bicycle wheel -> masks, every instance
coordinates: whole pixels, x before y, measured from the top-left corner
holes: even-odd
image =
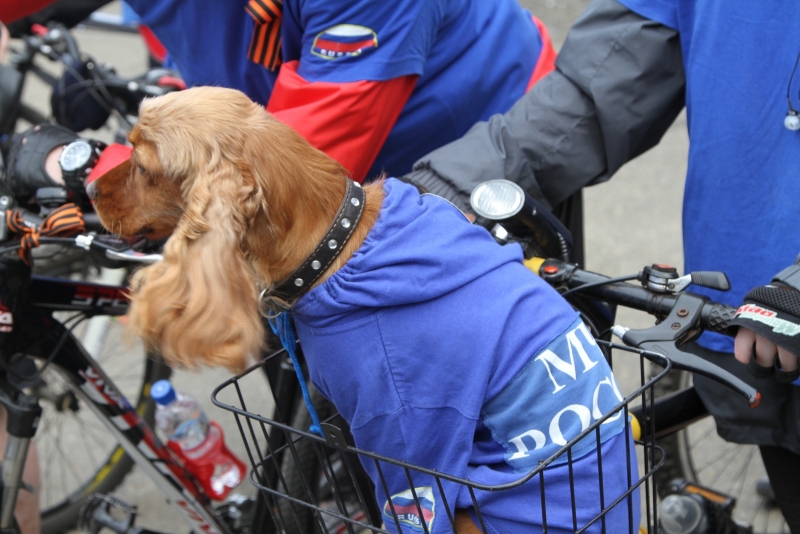
[[[63,532],[75,526],[84,500],[93,494],[111,492],[120,484],[133,467],[133,462],[116,440],[95,416],[61,379],[60,370],[54,362],[43,371],[41,383],[31,389],[40,399],[43,410],[41,422],[34,440],[39,456],[41,479],[39,499],[42,518],[42,534],[49,534]],[[137,412],[152,426],[154,420],[155,404],[149,396],[150,385],[155,381],[169,376],[170,370],[161,360],[148,358],[141,344],[130,350],[121,343],[120,336],[123,326],[117,318],[109,318],[104,338],[95,359],[127,398],[136,403]],[[92,324],[87,324],[83,331],[75,331],[79,339],[91,329]]]
[[[718,436],[713,417],[706,417],[682,430],[659,440],[657,444],[665,449],[666,462],[654,475],[659,494],[672,479],[681,478],[716,490],[736,498],[733,518],[741,524],[752,526],[755,533],[762,534],[789,533],[788,528],[779,509],[757,492],[756,484],[766,476],[758,447],[753,445],[744,445],[728,442]],[[692,373],[673,371],[655,384],[655,395],[660,396],[692,386]]]
[[[286,494],[303,501],[318,503],[329,496],[330,490],[323,487],[324,476],[314,441],[307,439],[301,439],[295,442],[296,459],[287,445],[281,464],[282,475],[286,485]],[[279,511],[285,525],[285,534],[306,534],[318,532],[317,521],[312,508],[292,503],[285,499],[278,499]],[[312,403],[317,411],[319,418],[323,420],[333,415],[335,409],[313,386],[309,386],[309,392]],[[307,430],[312,423],[311,415],[300,398],[300,404],[291,422],[293,428]],[[306,483],[313,493],[311,501],[306,488]],[[296,434],[290,437],[297,438]]]

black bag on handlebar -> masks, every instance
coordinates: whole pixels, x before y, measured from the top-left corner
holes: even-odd
[[[91,60],[75,59],[67,65],[62,77],[54,83],[51,99],[51,106],[54,117],[59,124],[68,128],[73,131],[78,132],[88,129],[96,130],[102,127],[110,117],[111,111],[110,104],[103,99],[99,92],[99,86],[95,84],[90,67]]]

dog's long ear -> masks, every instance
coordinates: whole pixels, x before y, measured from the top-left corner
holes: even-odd
[[[198,174],[188,183],[184,195],[186,210],[165,248],[163,261],[141,271],[134,277],[132,301],[129,313],[129,324],[133,333],[142,337],[149,349],[160,352],[169,363],[181,367],[195,368],[199,365],[222,366],[235,371],[243,369],[250,355],[256,355],[263,344],[264,332],[257,309],[258,295],[255,280],[241,247],[248,223],[260,207],[255,183],[224,162],[216,164],[214,172]]]

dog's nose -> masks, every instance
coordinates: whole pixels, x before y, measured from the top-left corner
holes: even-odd
[[[88,184],[86,188],[86,192],[90,200],[94,201],[96,199],[97,193],[95,185],[96,181],[92,181],[92,182]]]

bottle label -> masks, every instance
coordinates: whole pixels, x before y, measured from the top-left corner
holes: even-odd
[[[170,437],[171,440],[179,442],[184,450],[190,450],[202,444],[205,440],[210,428],[207,418],[202,414],[196,414],[196,416],[180,424],[175,430]]]
[[[224,440],[224,433],[217,423],[212,422],[209,426],[207,437],[203,442],[193,449],[181,449],[180,444],[174,441],[169,441],[168,445],[183,461],[186,468],[198,481],[211,498],[217,500],[224,500],[231,490],[237,486],[244,479],[245,471],[245,464],[232,453],[226,446]]]
[[[220,441],[220,430],[214,425],[208,427],[208,431],[204,440],[199,444],[193,448],[189,449],[184,449],[184,456],[192,460],[197,460],[202,458],[209,454],[216,449]]]

